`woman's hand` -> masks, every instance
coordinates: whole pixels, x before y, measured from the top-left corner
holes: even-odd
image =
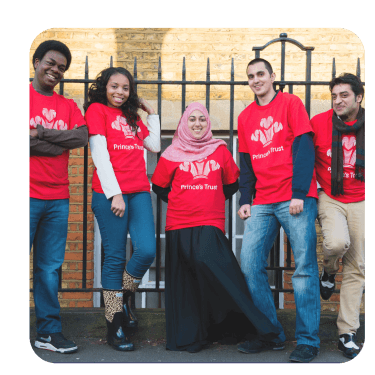
[[[148,115],[155,114],[155,112],[151,105],[144,99],[143,98],[139,98],[140,103],[141,105],[141,109],[148,113]]]
[[[122,194],[118,194],[114,196],[113,196],[111,208],[112,212],[117,216],[122,217],[124,216],[126,206],[124,200],[122,196]]]

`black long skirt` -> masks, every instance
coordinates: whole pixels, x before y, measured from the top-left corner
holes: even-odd
[[[229,246],[229,242],[221,230],[213,226],[197,226],[199,227],[185,228],[166,232],[165,300],[166,316],[167,349],[176,351],[183,350],[192,345],[198,343],[203,344],[222,340],[229,337],[238,341],[256,336],[267,341],[276,338],[280,332],[258,308],[254,305],[244,277],[237,261]]]

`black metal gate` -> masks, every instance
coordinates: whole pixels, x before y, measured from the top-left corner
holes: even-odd
[[[288,38],[286,33],[281,33],[279,37],[270,41],[261,47],[253,47],[255,58],[260,57],[260,53],[273,43],[281,43],[281,73],[280,80],[274,82],[275,87],[283,91],[287,85],[289,93],[293,93],[294,86],[305,86],[305,107],[310,117],[311,103],[311,86],[328,86],[329,81],[311,81],[311,63],[313,47],[306,47],[296,40]],[[182,69],[182,79],[173,81],[162,80],[161,58],[159,56],[158,73],[157,80],[138,80],[137,75],[137,59],[134,60],[134,77],[136,85],[157,85],[157,101],[158,113],[162,121],[162,85],[180,85],[182,97],[181,104],[181,114],[186,108],[186,85],[206,85],[206,109],[210,112],[210,85],[222,85],[229,86],[230,92],[229,129],[225,131],[213,131],[214,136],[229,136],[228,150],[233,154],[233,138],[238,134],[234,129],[234,94],[235,86],[248,86],[248,81],[234,81],[234,62],[231,58],[231,72],[229,81],[210,81],[210,60],[207,58],[206,81],[186,81],[186,73],[185,58],[183,58]],[[283,289],[283,271],[291,271],[295,269],[292,265],[292,255],[290,243],[287,243],[286,266],[280,267],[280,237],[278,236],[271,250],[268,270],[274,272],[274,285],[273,289],[276,307],[279,308],[279,295],[283,292],[293,292],[293,289]],[[59,292],[100,292],[102,288],[87,288],[86,272],[87,268],[87,232],[88,176],[88,145],[84,149],[84,170],[83,229],[83,253],[82,288],[61,288],[61,268],[60,272],[60,279]],[[285,81],[285,72],[286,43],[291,43],[306,52],[306,68],[305,81]],[[138,289],[139,292],[154,292],[161,293],[165,290],[160,287],[161,231],[161,218],[162,214],[161,200],[157,198],[156,217],[156,238],[157,242],[156,261],[156,277],[155,288]],[[59,93],[63,95],[65,83],[82,83],[84,87],[84,101],[87,102],[88,85],[95,80],[89,79],[88,62],[88,57],[86,57],[85,68],[85,74],[83,79],[62,79],[59,85]],[[228,231],[228,239],[232,246],[233,222],[232,216],[233,204],[231,198],[229,202]],[[335,58],[332,60],[332,79],[336,76]],[[356,75],[360,78],[360,60],[358,57]],[[161,131],[162,136],[173,134],[173,131]],[[113,67],[113,60],[111,56],[109,65]],[[156,156],[158,161],[161,153]]]

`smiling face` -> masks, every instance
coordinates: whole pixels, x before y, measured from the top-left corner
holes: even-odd
[[[128,99],[130,95],[130,86],[129,79],[125,75],[117,73],[110,77],[106,86],[107,106],[114,108],[118,108],[125,103]]]
[[[271,100],[275,93],[273,87],[273,83],[275,79],[275,73],[270,74],[266,68],[264,62],[258,62],[248,66],[247,70],[248,82],[249,86],[254,93],[260,99],[262,98],[267,99],[269,96]]]
[[[194,110],[190,115],[188,119],[188,127],[190,132],[193,136],[196,139],[200,139],[205,133],[208,125],[207,120],[205,116],[202,112],[198,110]]]
[[[67,60],[65,56],[61,53],[57,51],[51,50],[45,54],[41,60],[35,59],[34,65],[35,71],[35,76],[32,84],[35,90],[43,94],[51,95],[53,92],[54,87],[60,82],[63,77],[66,68]]]
[[[333,104],[333,108],[336,114],[344,121],[349,122],[355,120],[359,109],[360,103],[362,99],[362,95],[355,95],[351,88],[350,84],[338,84],[333,87],[331,93]]]

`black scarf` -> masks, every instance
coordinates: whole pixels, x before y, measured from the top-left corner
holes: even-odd
[[[331,173],[331,194],[334,196],[344,194],[343,185],[343,161],[342,138],[342,133],[356,132],[356,153],[355,174],[355,178],[364,182],[365,164],[365,110],[360,106],[357,116],[357,122],[352,126],[348,126],[339,118],[335,112],[333,112],[332,119],[332,150]]]

